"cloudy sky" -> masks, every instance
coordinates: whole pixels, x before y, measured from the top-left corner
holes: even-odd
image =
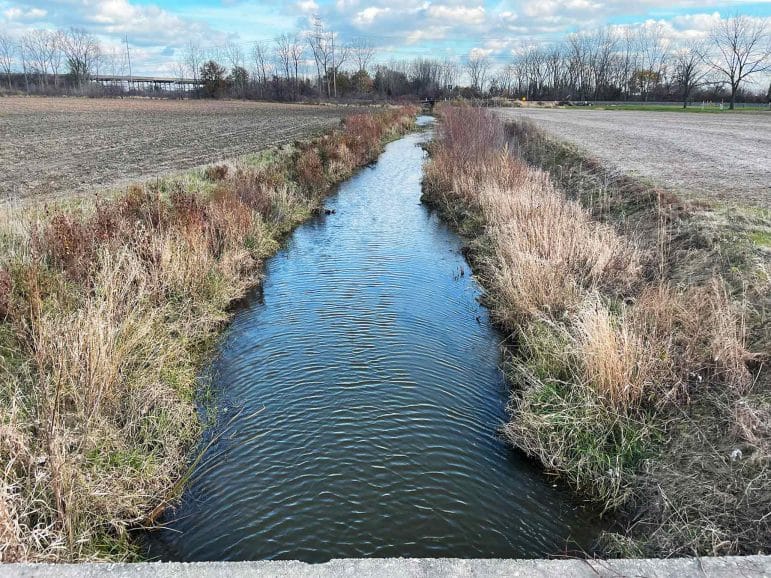
[[[81,27],[98,36],[109,50],[117,51],[124,38],[128,39],[136,73],[169,73],[189,39],[196,39],[202,46],[216,49],[230,42],[239,43],[247,53],[254,41],[269,41],[280,34],[309,29],[311,16],[317,15],[345,41],[362,38],[378,48],[378,59],[425,56],[464,59],[473,51],[482,51],[497,63],[506,62],[513,52],[527,44],[552,42],[570,32],[607,25],[632,26],[661,21],[669,35],[682,39],[696,38],[706,33],[716,20],[737,13],[763,18],[771,17],[771,1],[711,0],[505,0],[496,1],[422,0],[302,0],[291,2],[244,0],[0,0],[0,28],[17,34],[32,28],[52,28]]]

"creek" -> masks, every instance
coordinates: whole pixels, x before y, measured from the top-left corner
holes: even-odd
[[[598,531],[597,516],[501,439],[497,430],[506,419],[507,387],[499,367],[501,336],[478,301],[480,291],[462,254],[462,240],[420,202],[422,166],[427,156],[420,145],[431,133],[414,133],[387,145],[379,159],[342,184],[326,202],[327,211],[296,229],[282,250],[267,262],[263,285],[234,316],[210,370],[219,426],[228,430],[207,449],[179,504],[164,520],[165,528],[148,534],[149,556],[171,561],[293,559],[316,562],[345,557],[395,557],[530,558],[561,554],[567,546],[587,548]]]

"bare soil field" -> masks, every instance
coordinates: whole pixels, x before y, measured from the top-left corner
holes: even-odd
[[[111,188],[142,179],[242,155],[309,136],[331,127],[356,109],[349,107],[290,105],[234,101],[170,101],[164,100],[0,97],[0,199],[37,197],[48,198]]]
[[[743,114],[688,114],[673,112],[617,111],[530,108],[526,109],[497,109],[505,118],[527,118],[557,137],[574,143],[609,166],[629,174],[645,178],[659,185],[692,197],[754,205],[766,208],[771,207],[771,113]]]

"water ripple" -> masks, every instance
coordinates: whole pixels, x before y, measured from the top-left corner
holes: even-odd
[[[497,365],[500,336],[489,326],[487,312],[478,304],[479,291],[460,252],[460,241],[419,203],[422,161],[419,134],[390,144],[378,163],[349,180],[327,204],[335,213],[303,225],[292,236],[286,248],[269,261],[262,294],[236,316],[212,369],[221,406],[244,408],[232,424],[232,432],[212,447],[174,515],[167,522],[172,530],[151,534],[150,553],[171,560],[217,560],[294,558],[320,562],[335,557],[380,556],[535,557],[562,552],[569,537],[585,545],[597,529],[592,516],[571,502],[569,496],[501,442],[495,432],[505,418],[506,393]]]

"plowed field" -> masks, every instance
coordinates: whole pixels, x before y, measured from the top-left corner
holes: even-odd
[[[290,142],[336,125],[342,117],[356,110],[348,107],[289,105],[235,101],[53,98],[0,97],[0,198],[51,198],[103,189],[256,151],[274,145]]]

